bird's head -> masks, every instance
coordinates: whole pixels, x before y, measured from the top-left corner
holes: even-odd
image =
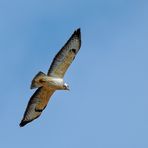
[[[70,86],[66,83],[64,83],[63,88],[64,86],[64,90],[70,90],[69,87]]]

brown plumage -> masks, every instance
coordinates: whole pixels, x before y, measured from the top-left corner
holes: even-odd
[[[63,89],[68,90],[68,86],[63,80],[64,75],[70,65],[74,59],[80,48],[81,44],[81,34],[80,29],[77,29],[72,35],[65,45],[62,48],[57,54],[53,60],[53,61],[48,71],[47,75],[43,74],[45,73],[40,72],[36,75],[32,82],[31,88],[38,88],[32,96],[29,101],[25,112],[22,120],[20,124],[21,127],[32,121],[40,116],[42,112],[45,108],[47,105],[49,100],[52,95],[56,90]]]

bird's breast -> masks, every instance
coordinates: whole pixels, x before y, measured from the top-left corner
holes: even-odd
[[[55,89],[62,89],[63,87],[64,82],[63,79],[59,78],[51,77],[47,76],[45,79],[45,83],[46,81],[45,86],[45,87],[49,87]]]

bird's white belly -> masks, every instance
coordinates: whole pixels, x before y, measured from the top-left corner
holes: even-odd
[[[47,76],[45,79],[46,79],[46,83],[44,85],[45,87],[49,87],[55,89],[63,89],[63,85],[64,83],[63,79],[59,78],[56,78]]]

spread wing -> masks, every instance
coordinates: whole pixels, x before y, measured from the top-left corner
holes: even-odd
[[[63,47],[57,54],[54,59],[48,72],[48,75],[51,76],[56,77],[63,78],[65,73],[70,65],[74,59],[80,48],[81,44],[81,34],[80,29],[77,29],[72,35],[65,45]]]
[[[29,101],[25,112],[22,120],[20,124],[21,127],[32,121],[40,116],[42,112],[45,108],[47,105],[50,98],[54,92],[56,90],[51,90],[53,89],[49,90],[48,88],[48,90],[45,88],[41,87],[37,89],[35,93],[34,93],[30,99],[30,101]]]

